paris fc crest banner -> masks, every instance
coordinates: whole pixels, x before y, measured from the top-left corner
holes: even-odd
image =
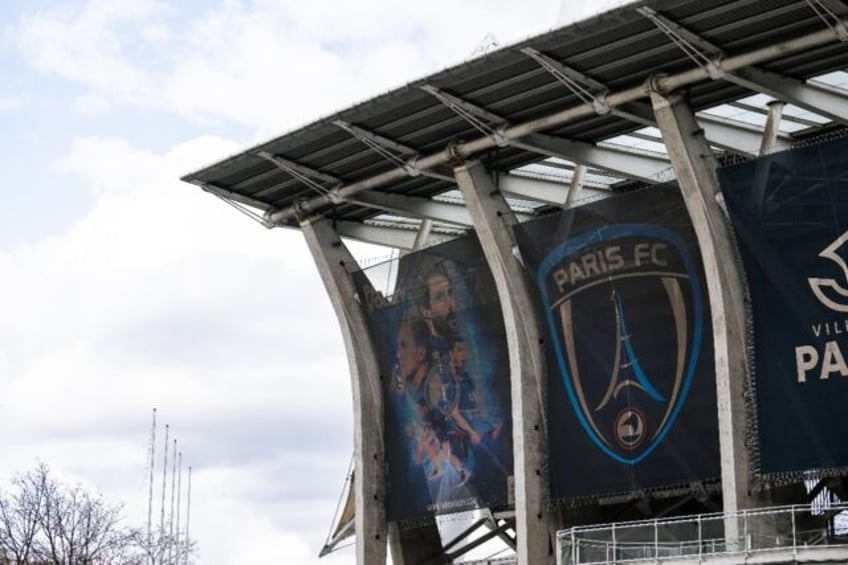
[[[503,318],[495,285],[476,237],[469,236],[404,256],[398,261],[353,274],[381,369],[385,415],[384,432],[388,486],[387,493],[387,519],[412,524],[432,516],[483,507],[501,511],[510,505],[513,466],[509,363]],[[385,285],[392,286],[391,291],[377,291]]]
[[[644,490],[685,488],[692,482],[716,479],[720,475],[711,324],[700,258],[688,215],[676,187],[663,186],[622,195],[520,225],[516,232],[526,267],[534,276],[545,334],[548,378],[547,404],[551,497],[555,500],[589,498]]]
[[[721,186],[740,248],[748,283],[751,307],[754,389],[760,478],[767,483],[848,472],[848,424],[845,417],[848,406],[848,139],[844,138],[775,154],[720,169]]]

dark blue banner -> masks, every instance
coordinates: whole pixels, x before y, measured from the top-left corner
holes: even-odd
[[[739,244],[748,282],[752,314],[757,435],[759,444],[759,470],[766,480],[784,475],[807,476],[811,470],[822,472],[848,467],[848,425],[845,418],[848,399],[848,248],[848,141],[843,139],[775,154],[719,170],[721,184]]]
[[[700,258],[686,210],[676,187],[658,187],[620,196],[523,224],[516,230],[526,267],[534,274],[543,318],[548,366],[548,425],[551,498],[574,499],[688,485],[692,482],[716,478],[720,475],[711,328]]]
[[[364,272],[353,276],[369,318],[369,328],[378,352],[384,386],[385,430],[388,478],[387,518],[391,521],[410,520],[479,507],[502,509],[508,505],[513,463],[508,349],[497,291],[477,239],[467,237],[403,257],[399,262],[394,294],[388,299],[375,291]]]

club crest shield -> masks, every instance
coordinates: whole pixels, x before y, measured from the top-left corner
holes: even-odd
[[[661,226],[642,224],[619,224],[599,228],[573,236],[549,252],[539,265],[537,277],[557,366],[572,408],[585,433],[608,456],[622,463],[633,465],[643,460],[660,445],[674,424],[689,393],[698,362],[704,330],[704,303],[697,268],[683,241],[674,231]]]

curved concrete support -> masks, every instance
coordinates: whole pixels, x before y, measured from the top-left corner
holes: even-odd
[[[748,452],[745,442],[746,422],[745,385],[748,374],[746,351],[745,314],[742,276],[736,261],[731,258],[736,256],[731,229],[719,202],[720,194],[716,172],[717,164],[691,109],[680,95],[652,92],[651,96],[657,123],[666,145],[682,194],[696,233],[703,262],[711,311],[714,341],[723,502],[725,514],[756,506],[750,487],[750,468]]]
[[[524,565],[540,565],[555,562],[552,537],[555,527],[547,506],[547,497],[543,477],[545,449],[545,416],[542,402],[545,379],[545,365],[540,343],[540,329],[537,324],[540,317],[532,315],[535,309],[527,276],[513,252],[515,245],[511,229],[516,220],[505,199],[495,185],[490,174],[479,162],[455,164],[454,174],[469,211],[477,234],[496,283],[504,318],[510,357],[514,451],[514,475],[518,563]]]
[[[386,563],[387,526],[385,520],[385,487],[382,390],[376,354],[367,328],[364,314],[357,300],[350,272],[358,267],[356,262],[328,220],[322,218],[301,222],[301,228],[339,321],[346,349],[351,376],[354,422],[355,471],[355,525],[357,563],[361,565],[377,565]]]

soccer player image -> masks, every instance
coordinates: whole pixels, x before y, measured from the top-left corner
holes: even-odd
[[[419,290],[419,310],[422,317],[427,323],[433,336],[437,336],[445,339],[451,335],[457,333],[456,307],[451,282],[442,266],[436,266],[424,272],[420,280],[422,284]]]

